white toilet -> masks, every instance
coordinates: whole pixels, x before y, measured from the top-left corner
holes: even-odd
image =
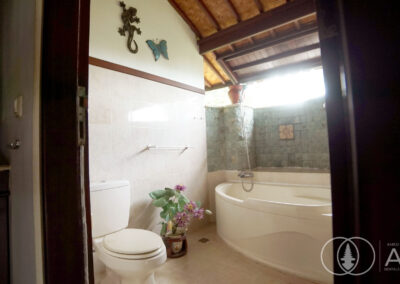
[[[122,284],[143,283],[155,283],[154,275],[154,271],[166,261],[166,248],[160,236],[153,232],[140,229],[127,229],[129,219],[130,205],[130,186],[128,181],[106,181],[108,182],[95,183],[91,184],[90,194],[92,221],[92,231],[94,254],[94,260],[95,266],[100,265],[98,259],[105,265],[106,269],[118,275]],[[98,266],[94,269],[98,271]]]

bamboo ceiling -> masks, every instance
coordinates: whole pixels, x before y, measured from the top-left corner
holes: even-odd
[[[314,67],[320,65],[320,52],[315,9],[313,0],[294,0],[290,1],[282,0],[169,0],[170,3],[190,27],[197,37],[200,52],[204,58],[204,76],[206,89],[212,89],[234,84],[257,80],[268,76],[277,72]]]

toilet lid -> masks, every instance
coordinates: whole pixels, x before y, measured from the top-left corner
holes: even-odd
[[[124,229],[124,230],[105,236],[103,242],[104,247],[108,250],[116,253],[123,254],[143,254],[152,252],[157,250],[161,248],[163,244],[161,237],[155,233],[150,231],[139,229]]]

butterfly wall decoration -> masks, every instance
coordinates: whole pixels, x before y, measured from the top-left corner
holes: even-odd
[[[160,57],[161,54],[165,59],[169,59],[168,56],[167,45],[167,41],[165,40],[161,40],[158,44],[156,43],[152,40],[147,40],[146,42],[152,51],[154,56],[155,61],[157,61]]]

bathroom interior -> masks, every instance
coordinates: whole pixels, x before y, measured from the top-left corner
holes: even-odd
[[[89,78],[89,165],[95,283],[333,283],[331,249],[324,246],[332,236],[332,223],[329,152],[323,76],[315,11],[304,10],[294,18],[217,47],[209,47],[206,40],[219,32],[276,10],[291,4],[285,0],[240,1],[154,0],[149,1],[127,0],[123,1],[92,0],[90,13]],[[182,194],[189,200],[176,213],[186,212],[192,203],[200,215],[192,219],[177,250],[165,237],[177,215],[165,222],[157,202],[164,189],[179,198]],[[126,22],[123,15],[131,18]]]

